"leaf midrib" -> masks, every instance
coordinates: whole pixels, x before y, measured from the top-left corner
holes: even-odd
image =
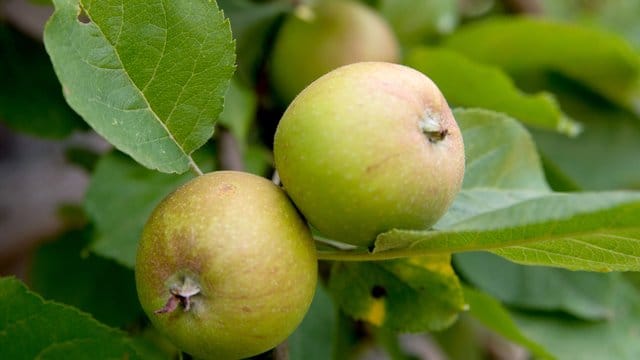
[[[96,27],[106,42],[111,46],[119,64],[120,64],[123,72],[132,86],[137,91],[144,102],[146,104],[149,111],[168,135],[168,137],[175,145],[185,157],[188,160],[189,166],[198,168],[195,162],[176,139],[166,125],[160,118],[153,108],[142,90],[133,80],[125,66],[117,50],[117,47],[111,42],[109,40],[102,28],[94,20],[91,14],[81,1],[79,4],[92,24]],[[161,61],[166,45],[168,33],[168,29],[165,29],[165,39],[163,45],[163,51],[157,64],[156,69]],[[166,13],[164,4],[164,0],[160,0],[165,18],[166,18]],[[122,10],[122,15],[121,19],[124,17],[124,7]],[[123,24],[123,23],[121,20],[120,25],[122,30]],[[171,111],[172,113],[175,109],[175,104]],[[122,31],[120,30],[118,37],[119,38]],[[153,77],[149,80],[149,84],[152,81]],[[165,26],[167,25],[165,21]]]
[[[620,227],[612,228],[604,227],[584,232],[576,232],[561,234],[549,234],[542,236],[536,236],[528,238],[510,241],[505,244],[494,244],[486,245],[477,244],[465,245],[454,248],[446,249],[417,249],[429,253],[454,253],[472,251],[504,249],[512,247],[521,246],[533,243],[540,243],[550,241],[572,241],[567,238],[574,237],[579,237],[593,235],[600,232],[607,234],[608,231],[614,231],[623,229],[640,233],[640,227]],[[407,248],[400,248],[385,250],[377,253],[380,254],[397,250],[408,250],[425,241],[431,241],[434,239],[422,239],[412,242]],[[471,231],[458,232],[444,231],[440,231],[440,233],[447,232],[454,235],[460,233],[475,234],[496,231],[494,230],[480,231],[475,232]],[[507,228],[498,230],[501,231],[519,229],[517,228]],[[545,223],[530,224],[525,226],[536,225],[541,225]],[[640,237],[636,240],[640,241]]]
[[[570,195],[566,193],[550,192],[534,189],[523,189],[522,192],[527,192],[540,195],[533,196],[521,199],[507,205],[473,215],[455,223],[449,225],[447,229],[442,229],[443,232],[450,231],[457,231],[456,227],[469,222],[475,221],[483,217],[490,216],[493,214],[503,212],[518,206],[525,206],[525,204],[532,203],[539,201],[544,201],[545,198],[560,197]],[[618,201],[612,204],[606,205],[597,209],[591,210],[577,211],[568,215],[556,218],[539,219],[539,221],[531,222],[523,224],[518,224],[508,228],[486,229],[476,230],[480,232],[493,231],[504,229],[513,229],[525,226],[531,226],[543,224],[551,222],[557,222],[569,220],[577,216],[587,214],[599,212],[605,210],[610,210],[617,207],[626,206],[636,203],[640,204],[640,198],[627,201]],[[471,230],[465,229],[460,229],[459,232],[468,232]],[[466,191],[472,192],[477,189],[470,189]],[[624,192],[608,192],[611,193],[616,193],[620,194]],[[485,190],[493,191],[494,189],[488,188]],[[581,195],[594,193],[580,193]],[[514,192],[521,192],[517,190]]]

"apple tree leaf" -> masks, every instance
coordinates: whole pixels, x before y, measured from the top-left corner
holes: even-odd
[[[602,0],[589,2],[575,1],[567,1],[546,0],[542,1],[544,9],[545,16],[565,21],[577,22],[586,26],[592,26],[606,29],[614,32],[622,36],[633,45],[638,50],[640,50],[640,22],[638,22],[638,14],[640,14],[640,2],[636,1],[610,1]]]
[[[133,271],[114,262],[88,252],[87,248],[91,233],[89,229],[69,231],[51,242],[47,242],[37,250],[32,261],[30,276],[32,289],[45,298],[70,305],[89,313],[98,320],[107,325],[117,327],[124,327],[133,323],[142,315],[142,310],[139,304],[136,291]],[[118,306],[113,306],[115,298],[118,302]]]
[[[583,125],[583,132],[578,136],[570,139],[550,132],[531,129],[532,136],[545,160],[560,169],[579,186],[585,190],[640,189],[640,168],[637,164],[640,151],[640,122],[637,116],[605,102],[576,85],[555,75],[536,80],[541,86],[551,89],[557,96],[564,110],[573,117],[580,120]]]
[[[224,17],[214,1],[206,0],[187,1],[133,0],[54,0],[55,10],[46,27],[44,40],[67,101],[94,129],[116,147],[147,167],[170,173],[182,173],[194,165],[191,154],[211,137],[215,122],[222,109],[224,95],[234,70],[235,57],[229,22]]]
[[[579,272],[539,266],[527,266],[519,265],[487,252],[458,253],[454,258],[454,263],[457,271],[466,281],[508,305],[521,309],[540,311],[565,313],[586,320],[596,321],[610,318],[614,312],[612,300],[613,278],[607,274],[588,272]]]
[[[218,124],[227,128],[240,143],[245,150],[247,146],[247,142],[251,127],[255,117],[257,106],[257,96],[252,90],[241,83],[236,79],[232,79],[231,83],[225,98],[225,107],[220,115]]]
[[[581,191],[582,187],[578,185],[576,180],[575,180],[566,173],[564,169],[560,168],[555,162],[541,152],[541,159],[545,175],[547,182],[553,191],[564,192],[572,192]]]
[[[454,323],[458,313],[466,308],[458,279],[450,266],[450,255],[436,255],[377,262],[337,262],[333,264],[329,284],[329,288],[337,302],[344,312],[356,319],[363,320],[375,325],[402,332],[414,332],[443,329]]]
[[[558,72],[581,83],[615,103],[640,114],[640,57],[630,44],[623,39],[611,33],[595,28],[583,27],[573,24],[523,17],[503,17],[480,21],[461,28],[444,41],[444,46],[457,51],[476,61],[501,67],[509,73],[515,73],[545,70]]]
[[[619,359],[635,359],[640,358],[640,343],[639,339],[640,329],[640,292],[618,276],[611,291],[613,299],[613,315],[606,320],[598,322],[586,321],[575,318],[560,317],[555,313],[546,314],[538,312],[511,311],[512,316],[520,329],[528,338],[543,346],[559,359],[575,360],[588,359],[598,360]],[[615,277],[620,274],[610,274]]]
[[[292,360],[323,360],[332,358],[334,337],[334,330],[337,324],[337,312],[334,308],[334,305],[328,293],[321,284],[318,284],[312,303],[302,322],[292,335],[287,340],[289,351],[289,358]]]
[[[0,78],[2,82],[0,89],[0,121],[13,130],[19,131],[46,138],[61,138],[71,134],[72,130],[86,128],[81,118],[65,103],[64,98],[59,90],[59,84],[43,45],[12,29],[4,23],[0,22],[0,47],[2,51],[0,58]]]
[[[554,359],[555,357],[548,352],[544,347],[528,338],[518,327],[508,310],[502,306],[499,302],[488,295],[468,287],[463,287],[464,296],[469,305],[469,314],[489,329],[509,340],[528,349],[535,358],[544,359]]]
[[[0,346],[3,358],[19,360],[24,359],[44,358],[69,359],[104,358],[141,359],[136,352],[131,341],[124,333],[101,324],[86,314],[68,306],[45,300],[27,289],[24,284],[13,278],[0,278]]]
[[[393,230],[378,236],[374,253],[396,248],[397,255],[412,253],[462,252],[477,250],[489,250],[514,262],[531,265],[544,265],[575,270],[598,271],[640,271],[640,222],[640,192],[620,191],[584,193],[551,193],[479,189],[462,191],[449,213],[441,221],[443,225],[434,231]]]
[[[159,202],[173,190],[193,177],[192,173],[186,173],[181,175],[169,174],[164,174],[145,168],[118,152],[114,152],[104,156],[99,161],[88,188],[84,206],[95,226],[96,236],[89,248],[97,254],[116,261],[129,268],[134,268],[137,245],[144,225],[148,217]]]
[[[270,42],[282,16],[293,10],[293,4],[288,1],[268,1],[258,2],[247,0],[218,0],[218,4],[230,21],[234,37],[237,43],[238,80],[243,83],[250,84],[255,84],[259,75],[260,67],[269,53],[264,50],[270,46]]]
[[[424,1],[406,0],[381,0],[377,2],[377,9],[383,17],[387,19],[394,31],[399,41],[403,44],[409,45],[423,42],[432,37],[450,33],[455,29],[459,22],[458,15],[458,1],[450,0]]]
[[[463,188],[467,189],[483,187],[509,189],[521,189],[544,190],[548,189],[538,154],[531,136],[523,126],[513,119],[503,114],[480,109],[456,109],[453,114],[461,129],[465,147],[466,166]]]
[[[580,125],[564,114],[553,95],[545,92],[532,95],[527,94],[518,89],[511,78],[499,68],[475,62],[455,52],[446,49],[420,47],[409,52],[405,59],[406,64],[424,73],[436,83],[451,106],[474,107],[484,108],[505,113],[519,120],[528,125],[543,129],[552,130],[569,135],[576,135],[580,130]]]

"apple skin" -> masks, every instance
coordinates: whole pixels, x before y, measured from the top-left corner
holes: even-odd
[[[270,74],[273,88],[278,98],[287,104],[310,83],[322,75],[340,66],[361,61],[376,61],[395,62],[399,61],[399,45],[389,24],[376,12],[365,5],[354,1],[322,0],[310,8],[311,18],[304,19],[294,13],[286,19],[276,37],[271,58],[271,69]]]
[[[176,190],[161,202],[152,214],[145,226],[138,250],[135,271],[137,290],[142,307],[156,328],[166,336],[180,349],[199,359],[235,359],[249,357],[271,349],[287,338],[301,322],[309,307],[315,291],[317,279],[317,262],[315,246],[307,226],[284,192],[269,180],[248,173],[221,171],[199,176]],[[190,297],[190,307],[180,306],[173,311],[157,313],[172,297],[170,291],[187,283],[197,285],[198,293]]]
[[[463,139],[459,128],[445,99],[435,84],[423,74],[406,66],[380,62],[362,62],[341,67],[319,78],[298,95],[285,112],[276,131],[274,143],[275,164],[284,187],[291,198],[310,223],[323,234],[335,240],[359,246],[371,246],[378,234],[393,229],[428,229],[445,213],[461,187],[465,164]]]

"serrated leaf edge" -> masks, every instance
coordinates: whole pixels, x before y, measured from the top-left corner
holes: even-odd
[[[96,320],[92,315],[72,306],[51,300],[46,300],[39,294],[31,290],[20,280],[13,276],[0,277],[0,287],[2,283],[8,283],[11,285],[15,285],[15,289],[25,295],[30,296],[36,299],[41,307],[47,306],[51,306],[51,308],[56,308],[63,311],[67,311],[72,314],[79,316],[89,321],[89,323],[109,333],[122,336],[123,340],[128,340],[127,334],[121,330],[110,327]],[[7,325],[1,332],[5,332],[6,329],[27,319],[37,317],[37,314],[31,314],[30,316],[19,319],[15,322],[6,324]],[[86,339],[84,338],[76,338],[79,340]],[[77,340],[65,340],[64,342]]]

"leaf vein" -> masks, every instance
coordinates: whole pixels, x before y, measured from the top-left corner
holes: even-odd
[[[617,254],[623,257],[631,258],[640,260],[640,257],[633,255],[632,255],[618,251],[605,247],[591,243],[587,241],[580,240],[576,238],[565,238],[569,241],[572,241],[586,246],[589,247],[602,250],[606,252],[609,252],[613,254]]]
[[[576,264],[580,262],[598,264],[598,265],[605,264],[609,264],[609,263],[596,260],[587,259],[573,255],[558,251],[554,251],[547,249],[534,248],[523,246],[516,245],[501,249],[493,250],[497,253],[507,254],[509,249],[519,249],[523,252],[522,254],[523,258],[527,258],[527,252],[536,252],[540,253],[546,257],[551,264],[561,265],[565,265],[566,263],[556,261],[552,259],[552,255],[557,257],[561,257],[578,260],[572,264]]]
[[[163,47],[161,51],[157,61],[154,67],[153,73],[145,85],[142,87],[141,92],[144,93],[149,85],[152,83],[156,76],[160,65],[165,55],[166,51],[166,47],[168,40],[168,28],[167,30],[168,25],[167,12],[163,1],[161,1],[162,10],[163,12],[165,28],[161,28],[164,32],[164,36]]]
[[[121,21],[120,22],[119,27],[114,43],[117,44],[119,43],[120,37],[122,33],[123,27],[124,29],[124,1],[121,1],[120,4],[121,15],[120,17]]]
[[[141,98],[144,101],[153,117],[167,133],[169,138],[184,155],[192,166],[195,166],[195,162],[180,144],[170,131],[166,124],[162,121],[149,102],[140,88],[133,80],[133,79],[126,69],[114,43],[111,43],[102,28],[92,19],[89,11],[87,11],[87,15],[92,22],[101,34],[104,40],[111,46],[114,55],[121,66],[123,74],[127,77],[132,86],[138,91]],[[82,58],[81,53],[77,47],[74,47],[80,58]]]

